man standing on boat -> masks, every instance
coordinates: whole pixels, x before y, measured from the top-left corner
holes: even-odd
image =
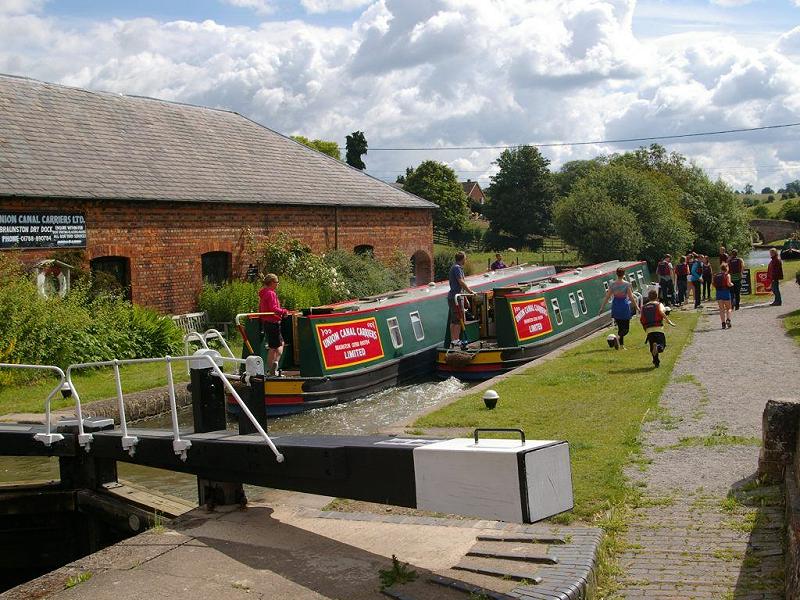
[[[449,275],[449,285],[448,302],[450,313],[450,333],[451,347],[457,347],[460,342],[464,320],[464,301],[463,297],[456,298],[457,295],[465,292],[469,294],[475,293],[467,286],[465,279],[465,275],[463,267],[466,260],[466,254],[460,251],[455,254],[455,261],[450,270]]]
[[[507,268],[507,265],[503,261],[502,256],[499,252],[495,254],[496,260],[491,264],[490,268],[492,271]]]
[[[264,285],[259,292],[259,313],[268,313],[261,316],[268,347],[268,354],[267,359],[269,371],[269,375],[280,376],[280,369],[279,365],[284,346],[284,342],[281,333],[281,320],[291,312],[281,307],[276,292],[278,281],[277,275],[270,273],[264,277]]]

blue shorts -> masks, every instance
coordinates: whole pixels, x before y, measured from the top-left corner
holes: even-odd
[[[731,301],[731,293],[729,289],[717,289],[715,299],[718,301]]]

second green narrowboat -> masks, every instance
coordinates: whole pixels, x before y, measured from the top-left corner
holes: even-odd
[[[282,322],[282,332],[286,343],[281,364],[282,377],[266,377],[265,391],[268,416],[279,416],[349,401],[433,372],[438,348],[443,342],[448,330],[448,282],[444,281],[338,304],[305,309]],[[476,292],[489,293],[496,288],[505,289],[547,279],[555,275],[555,267],[522,265],[467,277],[467,284]],[[266,349],[259,314],[241,315],[240,331],[244,342],[243,358],[257,353],[266,361]],[[235,413],[235,405],[228,406]]]
[[[441,377],[455,376],[467,380],[485,380],[540,357],[565,344],[580,338],[608,325],[610,308],[602,314],[598,314],[603,297],[616,277],[615,272],[618,267],[623,267],[635,293],[643,296],[650,281],[647,263],[613,261],[567,271],[540,281],[480,291],[470,297],[472,318],[464,323],[461,346],[451,347],[449,337],[437,351],[436,372]]]

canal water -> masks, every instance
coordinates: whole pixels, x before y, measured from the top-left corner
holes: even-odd
[[[376,433],[393,424],[410,418],[450,398],[454,397],[469,386],[453,378],[446,380],[424,381],[383,391],[361,399],[338,405],[309,411],[295,415],[268,420],[268,430],[271,435],[314,434],[365,435]],[[120,478],[156,491],[180,497],[193,502],[197,500],[196,477],[189,475],[124,463],[118,463],[118,474]],[[52,480],[59,478],[57,459],[26,457],[0,457],[0,483]],[[168,414],[137,422],[132,427],[170,429],[172,425]],[[190,428],[192,423],[191,407],[180,411],[180,426]],[[256,497],[260,489],[248,486],[248,496]],[[229,428],[235,429],[235,425],[230,424]]]

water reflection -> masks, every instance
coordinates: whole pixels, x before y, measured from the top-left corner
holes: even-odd
[[[408,419],[461,392],[468,385],[453,378],[443,381],[423,381],[415,384],[389,389],[359,400],[268,421],[268,427],[270,435],[305,434],[323,434],[366,435],[376,433],[389,426]],[[197,498],[196,480],[195,476],[119,462],[118,473],[120,478],[165,494],[171,494],[195,502]],[[21,457],[0,457],[0,482],[56,480],[59,476],[57,459]],[[172,428],[169,414],[136,422],[135,428]],[[192,421],[191,407],[180,411],[179,420],[181,427],[191,427]],[[248,486],[247,495],[253,497],[258,496],[259,488]],[[228,428],[235,429],[235,424],[230,423]]]

